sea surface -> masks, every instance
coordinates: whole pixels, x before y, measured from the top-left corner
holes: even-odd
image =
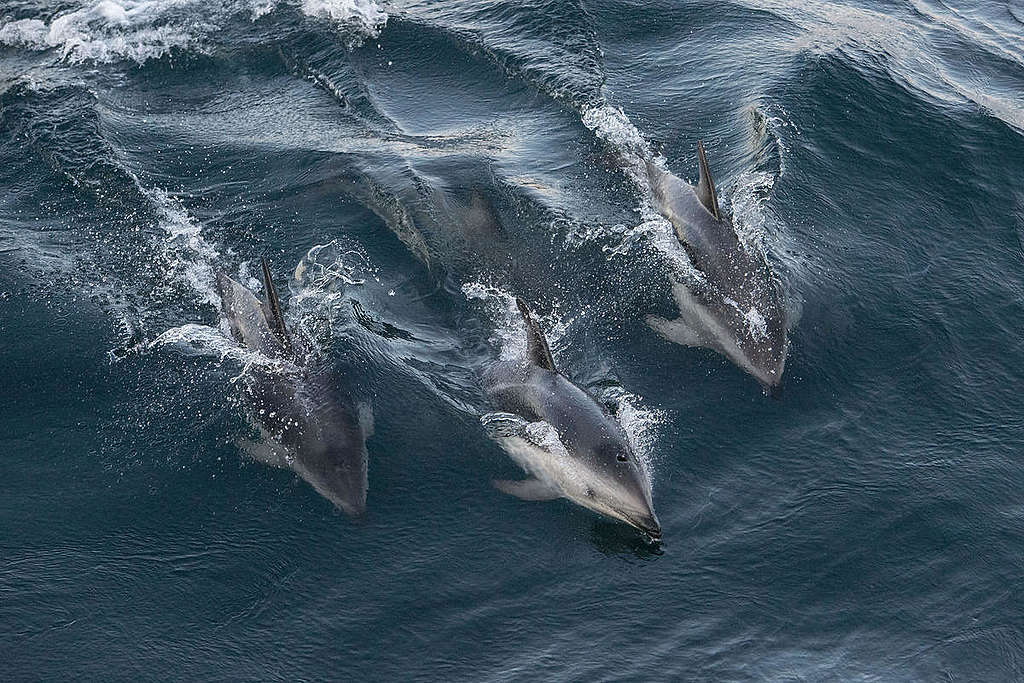
[[[1007,681],[1024,679],[1024,11],[1022,0],[165,0],[3,0],[0,6],[0,672],[2,680],[598,680]],[[651,472],[662,543],[566,502],[525,502],[496,491],[491,480],[522,475],[479,424],[488,407],[479,374],[492,358],[521,356],[525,342],[512,297],[530,300],[545,327],[559,368],[616,411]],[[238,389],[258,359],[226,338],[213,282],[220,270],[258,290],[259,257],[270,260],[289,323],[317,342],[373,409],[367,514],[351,520],[292,472],[254,460],[242,445],[254,437]],[[674,317],[669,280],[687,261],[638,171],[650,158],[695,183],[697,140],[704,141],[724,209],[784,282],[792,346],[777,399],[720,355],[663,341],[643,322],[647,314]]]

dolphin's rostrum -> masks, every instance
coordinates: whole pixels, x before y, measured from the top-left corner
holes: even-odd
[[[780,284],[771,271],[763,253],[746,247],[738,237],[732,222],[721,210],[702,144],[698,142],[699,180],[696,188],[651,162],[647,163],[648,179],[658,211],[670,221],[692,264],[704,276],[700,281],[672,282],[673,292],[680,316],[672,322],[655,316],[647,316],[647,323],[666,339],[683,345],[708,347],[724,355],[753,376],[770,392],[781,383],[788,347],[786,314]]]
[[[365,510],[367,486],[367,454],[365,441],[372,432],[372,421],[368,406],[357,404],[343,388],[344,378],[325,367],[322,360],[310,358],[297,335],[291,334],[285,324],[266,260],[261,264],[267,301],[261,304],[249,290],[223,273],[218,273],[217,284],[222,302],[222,312],[236,341],[248,349],[281,362],[270,366],[253,365],[243,391],[243,402],[251,420],[265,438],[261,444],[249,444],[249,450],[256,457],[292,469],[319,493],[350,515],[359,515]]]
[[[632,449],[620,424],[592,397],[556,370],[546,339],[525,303],[517,298],[517,304],[526,325],[528,342],[528,357],[525,362],[498,361],[487,369],[484,379],[488,395],[501,412],[485,415],[481,421],[489,434],[532,477],[525,480],[494,482],[500,490],[527,500],[545,500],[563,497],[601,514],[630,524],[657,541],[661,535],[661,527],[653,509],[649,472]]]

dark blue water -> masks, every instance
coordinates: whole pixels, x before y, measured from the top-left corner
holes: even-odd
[[[375,5],[368,0],[7,1],[0,10],[0,660],[4,680],[87,678],[422,680],[1018,680],[1024,677],[1024,404],[1024,7],[1019,0],[832,0],[405,2]],[[522,350],[510,295],[527,297],[542,315],[560,368],[612,403],[652,469],[662,544],[566,502],[528,503],[498,493],[490,480],[521,475],[481,428],[480,370],[489,359]],[[220,269],[248,282],[261,255],[271,259],[291,324],[303,326],[373,406],[367,515],[350,520],[291,472],[254,461],[238,443],[254,436],[238,400],[240,379],[255,360],[222,337],[212,277]],[[668,278],[679,252],[632,167],[659,153],[680,177],[696,180],[696,140],[707,146],[724,206],[785,282],[792,346],[781,398],[767,399],[752,379],[719,355],[662,341],[642,321],[648,312],[673,317]],[[304,276],[282,285],[302,260]]]

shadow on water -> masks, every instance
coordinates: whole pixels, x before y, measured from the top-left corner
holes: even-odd
[[[593,546],[604,555],[619,556],[630,554],[641,560],[651,560],[664,555],[664,544],[660,541],[652,541],[642,533],[626,525],[602,519],[593,522],[590,534],[590,541]]]

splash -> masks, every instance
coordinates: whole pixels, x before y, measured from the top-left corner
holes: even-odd
[[[653,194],[648,175],[648,163],[664,168],[665,159],[655,154],[642,134],[620,108],[605,104],[585,109],[582,113],[582,122],[603,142],[616,152],[623,172],[638,192],[641,201],[636,209],[640,221],[634,226],[616,225],[611,230],[601,229],[583,237],[590,239],[599,238],[607,243],[601,248],[611,256],[627,256],[637,248],[652,247],[667,259],[676,277],[681,279],[702,280],[704,276],[692,263],[684,249],[679,243],[671,223],[660,214],[653,202]]]
[[[360,249],[351,248],[343,249],[335,239],[325,244],[312,246],[294,270],[293,280],[306,291],[333,291],[346,286],[359,286],[365,284],[367,278],[377,279],[376,270],[370,265],[367,255]]]
[[[646,468],[653,484],[656,463],[660,460],[657,450],[658,434],[661,427],[668,422],[668,416],[665,411],[647,407],[640,397],[627,391],[619,385],[606,387],[601,393],[602,402],[615,405],[615,416],[621,425],[634,452]]]
[[[214,265],[219,259],[218,250],[203,237],[201,225],[193,219],[179,202],[160,189],[144,188],[139,184],[140,191],[152,200],[159,216],[159,224],[166,236],[161,246],[163,257],[167,265],[169,279],[175,279],[184,284],[198,296],[200,302],[219,308],[221,304],[219,295],[216,291]]]
[[[295,326],[306,339],[316,342],[319,347],[327,346],[333,336],[336,321],[351,310],[345,303],[348,290],[353,287],[361,287],[370,279],[379,282],[377,271],[361,248],[343,248],[336,239],[328,243],[312,246],[296,266],[289,284],[292,294],[290,312],[295,320]]]
[[[481,302],[484,313],[491,321],[494,333],[488,341],[499,350],[499,359],[508,361],[523,360],[527,353],[527,342],[523,320],[516,304],[515,296],[500,288],[493,286],[475,282],[464,284],[461,289],[468,300]],[[556,310],[547,315],[536,315],[554,355],[558,346],[568,330],[571,321],[564,320]]]
[[[143,352],[170,346],[187,355],[212,358],[222,361],[228,360],[239,364],[242,369],[238,375],[229,380],[234,383],[247,376],[255,368],[277,373],[289,373],[298,372],[298,368],[292,363],[283,359],[273,359],[239,345],[231,339],[227,330],[199,324],[186,324],[167,330],[143,346]]]
[[[354,249],[343,250],[334,241],[312,247],[296,267],[291,283],[295,291],[287,312],[294,321],[291,327],[299,333],[309,354],[314,355],[322,350],[323,340],[332,337],[333,323],[344,299],[344,287],[362,285],[371,269],[364,254]],[[219,328],[197,324],[185,324],[165,331],[153,340],[140,345],[142,352],[170,345],[188,354],[231,360],[242,365],[242,372],[231,381],[236,381],[255,367],[274,372],[297,372],[295,364],[288,360],[267,357],[254,350],[239,345],[231,337],[226,321],[221,318]],[[220,300],[214,285],[214,265],[219,254],[202,237],[200,227],[162,193],[150,191],[158,201],[166,202],[167,220],[164,225],[168,235],[168,253],[180,266],[178,278],[194,287],[206,302],[220,308]],[[250,274],[251,264],[243,261],[238,268],[238,279],[253,291],[260,292],[263,284]]]
[[[480,417],[480,423],[491,438],[506,438],[519,437],[544,450],[557,458],[566,462],[570,461],[568,451],[562,442],[555,428],[544,420],[530,422],[517,415],[500,411],[486,413]]]

